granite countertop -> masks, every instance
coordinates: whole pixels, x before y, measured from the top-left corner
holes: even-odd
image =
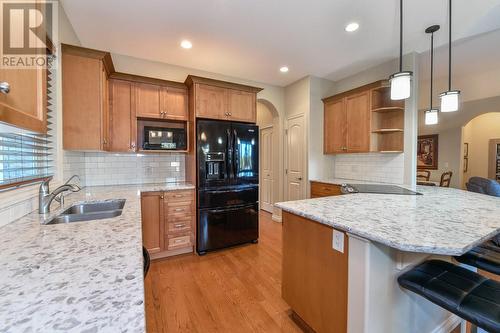
[[[193,185],[182,183],[87,187],[65,197],[65,208],[76,202],[112,199],[126,199],[122,215],[111,219],[51,225],[41,225],[44,221],[61,212],[57,202],[52,203],[53,212],[45,216],[34,212],[0,228],[0,266],[2,270],[0,280],[0,332],[145,332],[144,291],[140,199],[140,192],[194,189]]]
[[[385,245],[403,251],[447,255],[460,255],[500,232],[500,198],[449,188],[422,186],[417,186],[416,191],[424,195],[396,195],[360,193],[280,203],[275,205],[283,210]]]

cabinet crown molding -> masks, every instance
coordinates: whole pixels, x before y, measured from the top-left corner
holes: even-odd
[[[389,86],[389,82],[386,80],[379,80],[353,89],[336,94],[322,99],[323,103],[328,103],[348,96],[351,95],[373,89],[385,87]]]
[[[109,52],[103,51],[77,46],[66,44],[61,44],[61,48],[62,52],[67,54],[71,54],[84,57],[98,59],[103,61],[104,65],[106,71],[108,76],[116,71],[115,70],[111,55]]]
[[[192,75],[188,75],[185,81],[186,86],[191,87],[196,83],[205,84],[213,86],[244,91],[250,92],[257,93],[263,90],[263,88],[256,87],[240,84],[202,77]]]

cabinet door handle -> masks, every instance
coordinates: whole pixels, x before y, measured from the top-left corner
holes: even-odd
[[[10,91],[10,84],[7,82],[0,82],[0,92],[4,94],[8,94]]]
[[[161,197],[160,195],[160,199],[164,199],[164,198],[163,194]]]

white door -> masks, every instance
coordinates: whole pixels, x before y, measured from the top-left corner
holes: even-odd
[[[304,117],[302,114],[288,119],[288,126],[286,140],[287,144],[287,148],[286,187],[286,198],[291,201],[305,199],[306,197],[305,170],[305,151],[306,143]]]
[[[273,126],[261,129],[260,134],[261,167],[261,171],[260,198],[261,209],[271,213],[273,212],[273,189],[274,185],[273,168]]]

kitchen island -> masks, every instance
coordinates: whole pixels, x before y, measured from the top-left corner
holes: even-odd
[[[141,192],[171,191],[193,189],[193,185],[182,183],[144,184],[143,185],[86,187],[79,192],[66,196],[65,209],[75,203],[113,199],[126,199],[121,216],[114,218],[65,224],[45,225],[41,224],[60,213],[65,208],[59,208],[57,203],[52,203],[52,212],[44,216],[35,212],[0,228],[0,264],[2,268],[0,280],[0,332],[145,332],[144,290],[141,224]]]
[[[459,323],[459,319],[420,297],[399,287],[396,279],[406,269],[431,256],[450,261],[452,256],[463,254],[473,247],[494,236],[500,231],[500,198],[492,197],[450,188],[417,187],[417,191],[424,195],[351,194],[276,204],[283,210],[283,280],[282,295],[298,316],[317,332],[382,333],[395,332],[447,332]]]

